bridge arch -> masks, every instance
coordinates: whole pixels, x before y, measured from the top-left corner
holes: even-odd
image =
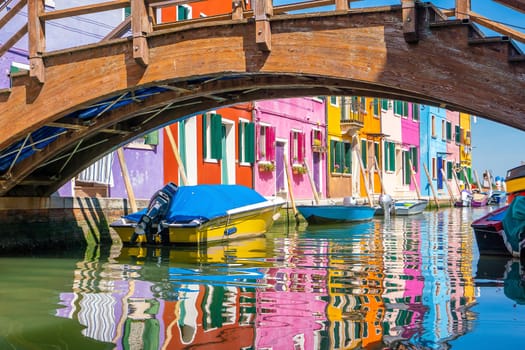
[[[249,18],[188,25],[148,34],[148,65],[138,64],[134,57],[135,46],[132,39],[121,39],[90,46],[44,54],[45,82],[41,84],[23,73],[14,78],[12,90],[0,96],[0,130],[9,130],[0,134],[0,150],[4,153],[15,145],[27,143],[32,133],[46,126],[63,130],[39,151],[6,165],[0,181],[0,195],[48,195],[90,163],[131,139],[187,115],[240,102],[283,97],[329,95],[355,95],[393,98],[440,106],[481,116],[525,131],[525,63],[519,50],[506,38],[484,38],[469,21],[449,21],[430,4],[420,4],[417,11],[417,31],[407,40],[402,6],[295,15],[276,15],[271,18],[271,50],[262,50],[255,41],[257,22]],[[92,109],[98,104],[99,108],[94,116],[79,118],[80,114]]]

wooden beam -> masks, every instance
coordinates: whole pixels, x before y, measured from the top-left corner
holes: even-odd
[[[402,11],[403,27],[403,31],[404,37],[406,42],[410,43],[414,43],[419,40],[418,36],[417,27],[417,17],[415,1],[413,0],[402,0]]]
[[[244,11],[246,10],[244,0],[232,0],[232,19],[235,20],[239,20],[244,18]]]
[[[42,55],[45,51],[45,23],[39,16],[44,13],[44,0],[28,0],[28,21],[29,53],[30,73],[30,77],[35,79],[40,83],[44,83],[45,79],[45,69]]]
[[[525,0],[494,0],[494,1],[518,11],[525,13]]]
[[[473,12],[470,12],[470,18],[472,21],[497,32],[501,34],[505,35],[520,42],[525,43],[525,33],[520,32],[512,29],[502,24],[493,21]]]
[[[4,15],[4,17],[0,18],[0,29],[6,24],[15,16],[16,16],[21,9],[26,5],[27,1],[28,0],[21,0]]]
[[[267,52],[271,51],[271,35],[270,18],[273,14],[273,8],[271,0],[255,0],[255,14],[256,43],[259,49]]]
[[[126,18],[116,27],[101,40],[105,41],[120,37],[128,31],[131,27],[131,17],[129,16]]]
[[[149,63],[149,50],[146,36],[151,32],[152,28],[145,3],[143,0],[131,0],[131,25],[133,40],[133,57],[138,64],[144,67],[147,67]]]
[[[127,166],[122,148],[118,148],[117,151],[118,159],[120,164],[121,170],[122,175],[124,180],[126,191],[128,195],[128,198],[132,212],[137,212],[138,210],[133,189],[129,176],[129,174]]]
[[[471,8],[471,0],[456,0],[455,15],[456,19],[468,19]]]
[[[193,3],[196,2],[200,2],[203,0],[150,0],[149,2],[148,0],[148,5],[155,8],[160,8],[174,6]]]
[[[83,15],[92,13],[108,11],[112,10],[125,8],[130,6],[130,0],[114,0],[107,2],[96,4],[82,6],[65,9],[61,10],[57,10],[46,12],[40,13],[40,19],[45,20],[54,20],[63,18]]]
[[[6,52],[22,38],[28,31],[28,26],[26,23],[21,29],[10,38],[1,46],[0,47],[0,56],[1,56]]]
[[[336,11],[348,11],[349,9],[349,7],[348,0],[335,0],[335,3]]]

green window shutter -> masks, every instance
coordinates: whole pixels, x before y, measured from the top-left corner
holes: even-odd
[[[403,113],[402,116],[407,117],[408,117],[408,102],[402,102],[403,109]]]
[[[336,105],[337,103],[337,97],[335,96],[330,96],[330,102],[332,105]]]
[[[411,150],[411,158],[414,170],[417,174],[418,170],[418,151],[417,147],[412,147]]]
[[[384,162],[385,170],[389,170],[389,146],[390,142],[385,141],[384,144]]]
[[[202,124],[202,129],[203,157],[204,159],[208,158],[207,151],[208,138],[207,133],[207,114],[206,116],[205,114],[201,116]]]
[[[338,164],[339,168],[335,170],[336,172],[340,173],[343,171],[345,154],[344,153],[344,143],[342,142],[337,142],[336,147],[336,163]]]
[[[186,127],[185,129],[186,121],[182,121],[178,123],[179,144],[178,147],[179,147],[179,151],[182,163],[186,166],[187,162],[186,155]]]
[[[10,72],[11,74],[20,72],[20,69],[17,67],[13,65],[11,65],[10,70]]]
[[[404,167],[405,177],[405,184],[410,184],[411,182],[411,176],[410,163],[409,161],[410,157],[410,153],[407,151],[403,151],[403,157],[405,161]]]
[[[379,116],[379,100],[376,98],[374,98],[373,101],[373,114],[377,116],[378,114]]]
[[[188,19],[189,14],[189,10],[184,6],[178,5],[177,8],[177,20],[183,20]]]
[[[447,161],[447,179],[449,180],[453,178],[452,174],[453,168],[452,163],[451,161]]]
[[[156,130],[144,136],[145,141],[144,142],[145,144],[150,145],[158,145],[159,143],[159,134],[158,130]]]
[[[412,119],[419,122],[420,116],[419,104],[413,104],[413,110]]]
[[[125,18],[129,17],[131,14],[131,7],[127,7],[125,8],[124,9],[124,14]]]
[[[389,146],[390,166],[389,169],[391,171],[395,171],[395,143],[391,142]]]
[[[461,144],[461,130],[459,125],[456,125],[455,128],[455,142],[459,144],[460,142]]]
[[[254,163],[255,161],[255,124],[253,123],[246,123],[245,132],[245,152],[246,150],[244,162]]]
[[[450,141],[452,138],[452,127],[451,123],[447,121],[446,124],[446,137],[447,141]]]
[[[390,100],[386,99],[382,99],[381,102],[381,109],[384,110],[388,110],[388,101]]]
[[[348,172],[351,173],[352,165],[352,152],[351,143],[347,142],[345,142],[344,145],[345,151],[345,155],[344,166],[341,170],[341,172],[344,172],[344,167],[348,168]]]
[[[361,155],[364,168],[367,168],[367,141],[365,140],[361,140]]]
[[[237,134],[237,150],[238,154],[239,162],[240,163],[244,162],[244,153],[243,136],[245,132],[245,123],[239,122],[237,126],[238,131]]]
[[[335,170],[336,156],[336,141],[332,140],[330,140],[330,172],[332,172],[332,174]]]
[[[216,160],[222,159],[222,116],[218,114],[213,114],[210,116],[211,128],[211,158]]]

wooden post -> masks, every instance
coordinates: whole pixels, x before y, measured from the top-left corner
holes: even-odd
[[[270,18],[273,14],[273,9],[272,0],[255,0],[255,6],[254,11],[255,15],[256,35],[256,43],[258,47],[261,51],[271,51],[271,35]]]
[[[374,154],[374,164],[376,169],[378,173],[379,181],[380,179],[381,190],[381,194],[385,194],[386,193],[383,181],[381,170],[378,165],[377,157]]]
[[[462,168],[463,173],[464,173],[466,185],[467,185],[466,188],[467,189],[471,191],[472,189],[472,187],[470,183],[468,178],[468,174],[466,170],[466,168]]]
[[[245,4],[244,0],[232,0],[232,19],[235,20],[239,20],[243,19],[244,16]]]
[[[411,159],[409,159],[409,162],[411,174],[412,179],[413,179],[416,190],[418,200],[421,200],[421,195],[418,183],[417,182],[416,174],[414,170],[413,164]]]
[[[288,162],[286,154],[284,153],[283,155],[284,167],[287,180],[288,188],[288,192],[292,206],[297,225],[299,223],[298,212],[295,205],[292,187],[292,184],[288,168]]]
[[[176,143],[172,132],[170,126],[167,126],[165,129],[173,152],[179,169],[179,172],[181,179],[183,185],[187,185],[188,181],[187,180],[185,168],[181,158],[180,159],[180,154]]]
[[[469,17],[469,13],[471,9],[471,0],[456,0],[455,3],[455,17],[458,19],[468,19]]]
[[[131,0],[131,26],[133,41],[133,57],[138,64],[144,67],[148,66],[149,62],[149,52],[148,43],[146,37],[151,30],[152,30],[146,6],[145,1],[141,0]]]
[[[428,170],[425,163],[423,163],[423,165],[429,184],[429,185],[431,189],[435,203],[438,209],[439,209],[439,201],[438,203],[437,195],[433,186],[432,180],[431,178]]]
[[[357,149],[355,149],[355,153],[359,162],[361,173],[361,174],[363,177],[363,182],[365,186],[365,190],[369,201],[369,205],[372,207],[374,206],[370,193],[367,182],[365,168],[364,170],[364,165],[360,156],[357,151]]]
[[[319,199],[318,193],[314,182],[306,159],[304,159],[304,165],[306,169],[308,177],[314,197],[316,204],[319,204],[320,200]]]
[[[404,37],[406,42],[410,43],[414,43],[418,41],[417,20],[416,9],[416,5],[414,0],[402,0],[402,11],[403,27],[403,31]]]
[[[458,194],[461,195],[461,188],[459,182],[459,181],[455,172],[456,171],[452,171],[452,172],[456,186],[458,190]]]
[[[44,13],[44,0],[28,0],[27,10],[28,14],[29,61],[30,69],[30,77],[35,78],[40,83],[44,83],[45,79],[45,69],[42,55],[45,51],[45,23],[39,16]]]
[[[456,202],[456,200],[454,196],[450,187],[450,186],[449,182],[445,180],[445,184],[446,184],[449,195],[450,201],[452,205]],[[443,168],[441,168],[441,172],[444,179],[446,179],[446,174]]]
[[[348,11],[349,9],[349,0],[335,0],[336,10],[337,11]]]
[[[123,150],[124,149],[121,148],[117,149],[117,153],[121,169],[121,172],[124,180],[126,191],[128,195],[128,198],[132,212],[137,212],[138,210],[135,198],[128,171],[124,156]]]
[[[482,184],[479,179],[478,174],[476,170],[474,170],[474,173],[478,188],[479,192],[482,192],[482,188],[483,188]]]

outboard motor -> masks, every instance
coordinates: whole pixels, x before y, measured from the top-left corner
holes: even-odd
[[[344,197],[343,200],[343,205],[348,206],[357,205],[357,200],[356,198],[352,196],[353,197]]]
[[[462,190],[460,196],[461,194],[461,202],[463,207],[467,207],[471,206],[472,196],[471,192],[470,192],[466,190]]]
[[[389,194],[381,194],[379,197],[379,203],[382,208],[383,208],[385,218],[386,217],[390,217],[391,212],[393,212],[394,208],[394,202],[392,198]]]
[[[133,234],[131,238],[131,243],[135,243],[139,235],[146,235],[146,239],[148,243],[153,243],[154,241],[153,235],[159,233],[159,224],[164,218],[169,208],[169,205],[178,190],[177,186],[171,182],[170,182],[154,194],[151,199],[145,214],[143,214],[136,226]]]

